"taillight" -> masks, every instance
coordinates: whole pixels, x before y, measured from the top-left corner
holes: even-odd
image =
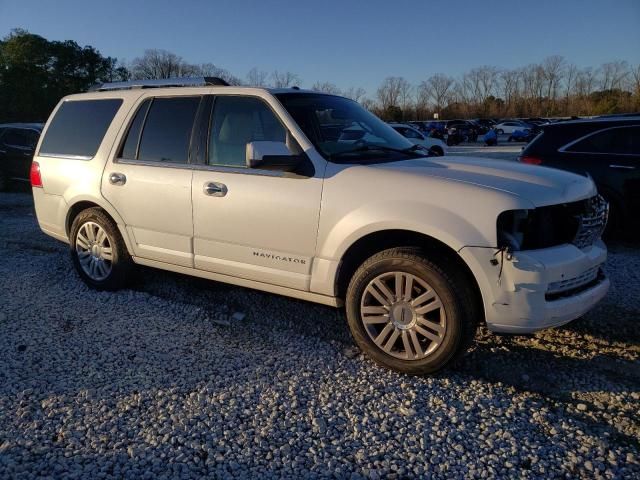
[[[31,186],[41,188],[43,187],[39,163],[34,161],[31,165],[30,174],[30,178]]]
[[[530,156],[522,156],[519,160],[523,163],[534,165],[538,165],[542,164],[542,159],[536,157]]]

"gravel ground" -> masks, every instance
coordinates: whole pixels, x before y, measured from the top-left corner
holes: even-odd
[[[206,475],[219,477],[464,478],[638,478],[640,474],[640,331],[640,250],[637,245],[613,245],[608,270],[613,282],[611,294],[593,312],[567,326],[528,337],[499,337],[480,332],[477,345],[457,370],[426,378],[406,377],[379,368],[352,348],[346,324],[331,308],[150,269],[142,269],[133,288],[115,293],[89,291],[74,274],[64,245],[44,236],[37,227],[29,193],[0,193],[0,478],[64,477],[73,478],[186,478]]]

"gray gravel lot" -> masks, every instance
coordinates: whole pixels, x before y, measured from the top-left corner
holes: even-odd
[[[613,282],[612,292],[595,311],[565,327],[528,337],[499,337],[480,332],[477,345],[459,369],[427,378],[405,377],[379,368],[352,348],[345,322],[331,308],[150,269],[142,269],[133,288],[115,293],[90,292],[73,272],[65,246],[43,235],[37,227],[29,193],[0,193],[0,478],[64,477],[75,478],[271,477],[406,478],[412,477],[639,478],[640,440],[640,246],[613,244],[608,270]]]

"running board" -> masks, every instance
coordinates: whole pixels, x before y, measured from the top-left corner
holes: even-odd
[[[298,290],[294,289],[241,278],[172,264],[162,262],[139,257],[132,257],[132,260],[137,264],[170,271],[177,273],[198,277],[219,282],[281,295],[334,307],[340,307],[344,304],[341,299],[311,292]]]

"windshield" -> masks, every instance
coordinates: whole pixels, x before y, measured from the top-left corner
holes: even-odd
[[[358,162],[400,160],[409,157],[426,156],[428,152],[420,152],[415,145],[377,117],[360,106],[357,102],[341,97],[321,94],[289,93],[281,93],[276,96],[316,148],[326,159],[338,162]]]

